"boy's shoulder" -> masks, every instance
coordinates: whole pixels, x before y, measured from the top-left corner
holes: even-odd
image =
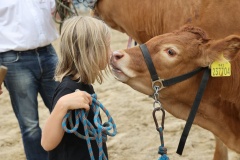
[[[73,80],[72,79],[70,76],[66,76],[66,78],[65,76],[60,84],[59,83],[58,89],[65,89],[72,90],[73,93],[76,89],[80,89],[79,90],[88,92],[89,94],[93,94],[94,92],[93,86],[88,84],[84,84],[84,83]]]

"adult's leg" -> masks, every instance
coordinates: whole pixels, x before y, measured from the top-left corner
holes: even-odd
[[[59,83],[54,80],[54,77],[56,66],[58,60],[57,55],[52,45],[50,45],[45,49],[47,50],[38,50],[39,56],[39,62],[41,67],[42,73],[40,82],[39,91],[44,102],[47,108],[51,111],[52,109],[52,101],[55,90],[55,89]]]
[[[9,92],[13,109],[18,121],[21,131],[24,148],[26,155],[27,160],[47,160],[47,152],[42,148],[40,143],[41,139],[41,130],[39,126],[38,107],[37,97],[39,85],[39,81],[38,78],[41,74],[41,70],[39,66],[37,55],[35,51],[21,52],[16,52],[12,51],[12,52],[3,53],[0,54],[1,58],[1,63],[9,68],[5,80],[5,85]]]

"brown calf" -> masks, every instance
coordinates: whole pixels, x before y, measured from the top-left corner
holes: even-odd
[[[169,33],[154,37],[146,43],[148,49],[157,73],[161,79],[167,79],[187,73],[199,67],[208,67],[215,61],[230,61],[231,65],[231,76],[225,77],[210,77],[205,91],[195,118],[194,123],[212,132],[217,138],[217,148],[214,156],[214,160],[227,159],[227,155],[219,155],[219,150],[222,146],[221,141],[229,148],[240,154],[240,99],[240,36],[231,35],[221,39],[214,40],[210,40],[204,31],[200,28],[189,26],[185,26],[179,30]],[[139,46],[128,49],[114,52],[111,60],[112,70],[116,78],[120,81],[127,84],[134,89],[145,94],[150,95],[154,93],[152,86],[150,75]],[[160,101],[164,109],[176,117],[182,119],[186,120],[191,108],[203,74],[203,72],[199,72],[194,76],[188,79],[165,88],[159,91]]]

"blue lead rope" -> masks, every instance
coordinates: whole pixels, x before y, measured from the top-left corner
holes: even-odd
[[[164,126],[165,114],[165,110],[162,108],[160,103],[157,98],[156,98],[154,104],[153,103],[154,109],[152,113],[154,121],[156,126],[156,130],[159,132],[161,145],[159,147],[158,154],[162,155],[160,156],[158,160],[169,160],[168,156],[167,155],[167,148],[164,147],[164,141],[163,134]],[[158,122],[156,116],[156,111],[162,111],[162,118],[161,127],[159,127]],[[155,103],[157,103],[161,106],[155,108]],[[156,91],[156,94],[158,94],[158,88]],[[155,97],[159,96],[157,95],[155,95]]]
[[[97,128],[94,127],[91,123],[86,117],[88,116],[88,112],[82,109],[75,110],[75,125],[73,124],[72,117],[72,110],[67,113],[64,117],[62,122],[62,126],[66,133],[73,133],[78,137],[87,141],[88,151],[89,149],[89,154],[91,158],[91,160],[95,160],[94,157],[91,145],[90,140],[96,140],[99,150],[99,160],[107,160],[107,158],[104,152],[103,151],[102,144],[107,141],[107,135],[112,136],[112,137],[116,135],[117,131],[116,126],[113,119],[110,115],[106,108],[97,100],[97,98],[96,94],[92,94],[92,104],[90,108],[94,113],[94,123]],[[106,115],[108,119],[109,120],[102,125],[102,123],[99,116],[101,108]],[[77,132],[78,127],[80,122],[83,124],[84,128],[85,135],[83,135]],[[67,128],[67,121],[70,125],[71,130]]]
[[[160,145],[159,150],[158,153],[162,156],[157,160],[169,160],[169,157],[167,155],[167,148],[164,147],[164,142],[163,133],[163,129],[161,126],[158,131],[159,131],[160,135],[161,147]]]

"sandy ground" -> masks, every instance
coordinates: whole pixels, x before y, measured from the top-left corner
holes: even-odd
[[[109,137],[107,142],[109,153],[109,159],[114,160],[156,160],[160,157],[157,152],[160,145],[159,135],[155,128],[155,125],[152,117],[153,103],[153,99],[134,90],[128,86],[117,81],[110,75],[102,85],[94,84],[95,90],[98,98],[107,109],[108,109],[117,125],[118,133],[115,137]],[[170,114],[166,113],[164,136],[165,144],[168,150],[168,155],[171,160],[205,160],[212,159],[215,145],[214,137],[211,133],[197,126],[193,125],[190,133],[182,156],[177,155],[176,152],[177,147],[185,122],[174,117]],[[9,96],[7,91],[3,86],[4,92],[0,97],[0,160],[25,160],[19,127],[16,119],[11,107]],[[128,37],[124,34],[117,31],[112,31],[113,35],[112,40],[112,49],[114,50],[126,48]],[[39,110],[41,127],[44,123],[49,114],[40,97],[39,98]],[[240,160],[240,156],[230,151],[229,160]],[[57,51],[59,51],[58,40],[53,43]],[[161,120],[161,114],[159,111],[157,114],[158,119]]]

